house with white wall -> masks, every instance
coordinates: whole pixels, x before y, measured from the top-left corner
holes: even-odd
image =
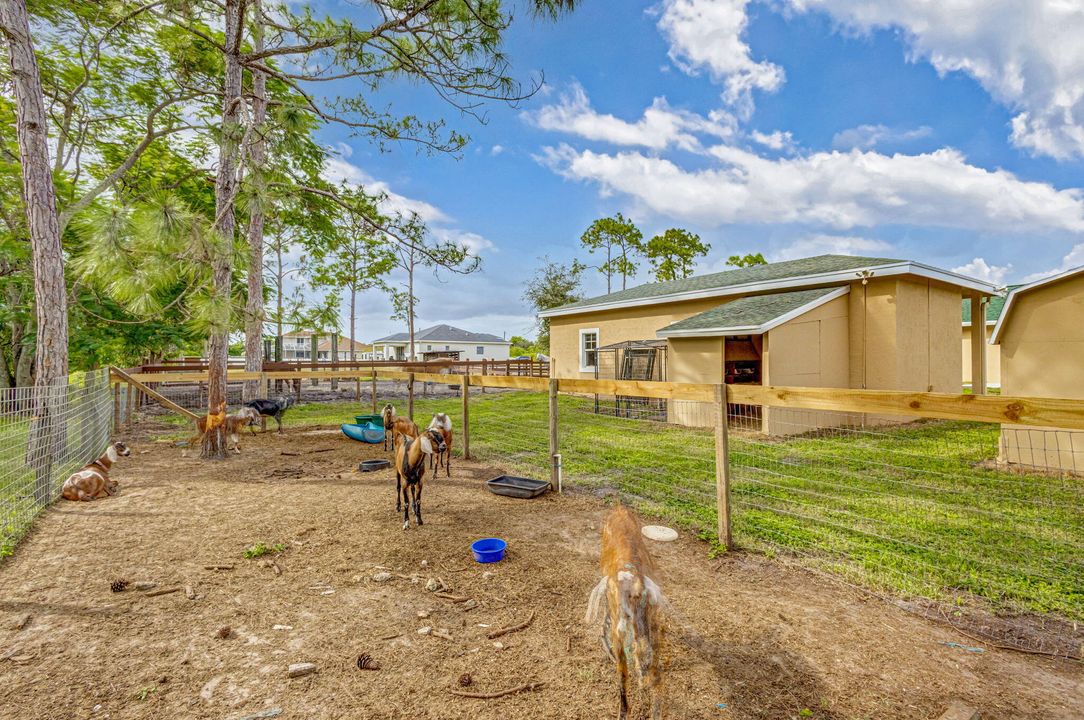
[[[414,353],[413,360],[418,361],[429,359],[446,358],[461,360],[509,360],[511,342],[501,337],[487,333],[475,333],[445,324],[441,324],[415,332]],[[410,342],[408,333],[401,332],[372,341],[373,349],[378,357],[382,355],[387,359],[408,360]]]

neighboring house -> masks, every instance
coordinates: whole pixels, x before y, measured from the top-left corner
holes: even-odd
[[[312,338],[314,333],[310,331],[296,331],[283,335],[283,359],[287,361],[312,360]],[[332,345],[331,336],[327,334],[317,335],[317,362],[330,362]],[[350,360],[350,339],[341,335],[337,339],[337,354],[340,361]],[[355,342],[356,360],[373,360],[373,349],[371,345]]]
[[[1000,348],[1002,392],[1006,395],[1077,399],[1084,399],[1084,266],[1047,278],[1014,288],[1008,295],[1002,312],[992,334],[991,343]],[[1008,462],[1072,472],[1084,473],[1084,432],[1002,425],[1002,459]]]
[[[961,302],[962,322],[962,335],[963,385],[971,386],[972,369],[970,361],[972,325],[970,302],[966,299]],[[985,341],[989,342],[995,325],[1001,314],[1007,297],[1003,295],[994,295],[989,298],[986,305]],[[1000,366],[1000,348],[996,345],[988,345],[986,350],[987,364],[987,387],[999,388],[1001,383]],[[1019,286],[1008,286],[1007,290],[1011,290]]]
[[[767,385],[959,392],[962,369],[958,345],[961,296],[977,303],[994,292],[994,285],[913,261],[833,255],[824,255],[639,286],[541,312],[550,321],[552,372],[556,377],[599,377],[638,379],[635,374],[665,368],[658,379],[701,383],[744,382]],[[778,420],[800,426],[792,411],[773,411]],[[973,348],[977,363],[984,357],[985,343],[981,341]],[[834,424],[826,415],[817,421],[820,426]],[[655,362],[644,361],[654,346]]]
[[[449,358],[461,360],[509,360],[510,341],[492,334],[471,332],[445,324],[441,324],[415,332],[414,360]],[[397,333],[375,340],[372,344],[376,353],[382,354],[389,359],[406,360],[409,352],[409,333]]]

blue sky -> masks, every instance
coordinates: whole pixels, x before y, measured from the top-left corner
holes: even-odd
[[[527,80],[545,72],[545,87],[517,108],[490,103],[485,124],[461,115],[422,86],[392,87],[378,99],[427,118],[441,118],[473,139],[461,157],[431,157],[404,145],[384,153],[334,127],[321,132],[323,141],[341,151],[328,173],[389,191],[398,204],[421,212],[437,236],[461,240],[480,251],[484,269],[474,277],[424,278],[419,291],[421,328],[441,321],[477,331],[529,335],[533,321],[520,295],[542,254],[557,260],[587,259],[578,237],[593,219],[619,211],[635,219],[647,238],[671,226],[691,229],[713,246],[700,271],[719,269],[729,254],[760,251],[773,260],[830,252],[909,258],[960,271],[1004,285],[1084,263],[1084,90],[1083,10],[1057,0],[948,0],[934,4],[918,0],[666,0],[655,2],[585,0],[581,9],[555,23],[536,21],[521,9],[506,42],[515,76]],[[366,340],[399,330],[386,298],[371,292],[362,304],[357,335]],[[588,295],[605,291],[597,272],[586,281]],[[349,4],[328,3],[330,13],[348,12]]]

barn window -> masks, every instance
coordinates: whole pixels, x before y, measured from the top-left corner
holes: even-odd
[[[597,328],[592,329],[582,329],[579,331],[580,339],[580,372],[592,372],[596,369],[597,363],[597,355],[599,343],[599,332]]]
[[[476,346],[476,354],[479,355],[484,355],[485,350],[484,346]]]

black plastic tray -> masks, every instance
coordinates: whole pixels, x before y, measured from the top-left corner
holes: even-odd
[[[379,470],[386,468],[390,466],[390,461],[383,459],[376,459],[363,461],[359,464],[359,470],[362,472],[367,472]]]
[[[496,494],[511,497],[526,499],[534,498],[546,492],[550,487],[550,482],[513,476],[504,475],[487,481],[487,486],[490,491]]]

